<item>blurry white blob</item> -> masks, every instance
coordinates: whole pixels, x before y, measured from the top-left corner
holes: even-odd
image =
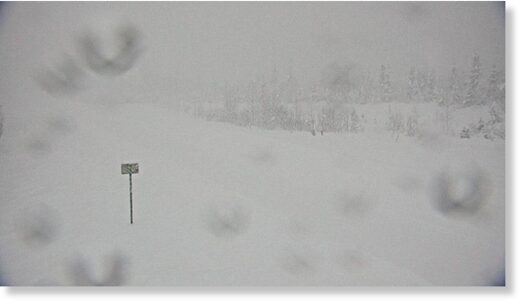
[[[490,189],[487,179],[483,171],[475,167],[463,170],[447,170],[438,174],[433,181],[432,194],[432,201],[435,208],[445,215],[470,215],[479,211],[486,202],[488,198]]]
[[[93,71],[102,75],[118,75],[124,73],[133,67],[143,50],[141,42],[141,34],[135,26],[130,23],[122,21],[117,18],[111,18],[96,22],[79,40],[79,48],[86,65]]]
[[[284,270],[292,275],[308,275],[313,273],[317,271],[317,264],[318,259],[315,253],[308,249],[301,249],[297,250],[293,250],[286,253],[281,259],[281,266]]]
[[[73,284],[76,286],[122,286],[128,279],[126,270],[127,266],[127,261],[123,255],[115,252],[111,257],[105,257],[103,265],[103,269],[101,274],[94,272],[94,266],[89,263],[83,258],[77,258],[72,265],[72,274]]]
[[[352,190],[351,192],[349,191],[343,193],[338,197],[339,207],[341,211],[344,215],[349,216],[357,217],[360,215],[364,215],[371,210],[374,206],[374,198],[364,190]]]
[[[23,241],[29,245],[48,245],[56,238],[60,228],[60,219],[56,211],[44,204],[42,204],[35,208],[27,211],[20,220],[20,230]]]
[[[421,130],[418,134],[417,138],[420,145],[429,150],[437,150],[442,148],[447,145],[446,144],[446,143],[443,139],[442,135],[438,132],[434,130],[422,129]]]
[[[276,164],[276,159],[274,155],[271,147],[263,146],[265,147],[259,147],[253,151],[251,153],[249,156],[252,161],[258,165],[263,166],[272,166]]]
[[[85,71],[89,69],[98,75],[110,75],[114,76],[122,74],[132,68],[143,51],[141,40],[141,34],[133,24],[111,15],[103,18],[96,18],[79,37],[72,37],[78,41],[77,54],[72,56],[68,54],[59,59],[55,63],[39,72],[35,78],[40,87],[48,93],[55,96],[75,94],[84,87],[86,82]]]
[[[48,155],[51,150],[52,146],[51,145],[50,139],[44,136],[38,136],[27,140],[25,144],[25,148],[29,154],[33,155],[31,156],[39,157]]]
[[[69,95],[75,93],[83,87],[84,73],[77,63],[69,56],[64,56],[61,62],[56,63],[53,67],[48,67],[46,70],[40,71],[36,77],[37,82],[43,90],[52,95]]]
[[[210,208],[207,217],[207,224],[211,233],[218,237],[235,236],[245,231],[249,224],[250,218],[249,212],[241,205],[232,203],[228,205],[216,205]]]

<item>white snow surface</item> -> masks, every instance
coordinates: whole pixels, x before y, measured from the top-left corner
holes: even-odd
[[[1,143],[1,237],[0,262],[3,276],[12,284],[32,285],[47,284],[74,285],[71,268],[78,258],[87,259],[94,273],[103,277],[103,261],[115,253],[124,257],[124,285],[485,285],[499,273],[504,259],[504,145],[483,139],[444,139],[433,146],[404,136],[398,142],[384,134],[340,135],[330,134],[314,137],[307,133],[251,129],[192,119],[168,108],[150,104],[131,104],[109,107],[62,100],[31,101],[5,106],[5,130]],[[489,181],[490,194],[480,212],[467,216],[446,216],[435,208],[431,184],[442,171],[460,171],[475,166],[484,171]],[[138,162],[141,170],[133,179],[135,224],[129,225],[128,176],[120,174],[120,163]],[[49,243],[39,244],[23,235],[42,216],[54,226]],[[235,228],[221,227],[228,222],[238,221]]]
[[[505,148],[503,140],[463,139],[434,132],[415,137],[402,136],[397,140],[387,132],[368,131],[357,134],[329,134],[314,136],[307,132],[269,131],[195,119],[180,112],[162,83],[159,89],[142,74],[148,62],[155,60],[153,47],[149,49],[137,66],[122,76],[100,80],[89,74],[89,85],[78,93],[59,97],[47,94],[38,86],[33,77],[44,55],[58,51],[30,49],[25,47],[37,32],[21,37],[6,31],[2,37],[8,47],[0,52],[0,63],[4,74],[0,83],[4,124],[0,147],[0,281],[10,285],[46,285],[117,284],[135,286],[373,286],[488,285],[499,279],[505,268]],[[486,182],[481,207],[474,213],[455,214],[441,212],[437,205],[434,183],[444,173],[460,176],[479,173]],[[134,224],[129,223],[128,175],[121,175],[120,164],[138,162],[141,172],[133,176]],[[6,24],[10,30],[16,23],[11,17]]]

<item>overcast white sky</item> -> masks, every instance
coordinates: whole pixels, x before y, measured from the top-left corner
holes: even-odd
[[[453,65],[463,70],[468,69],[473,52],[480,53],[484,69],[494,64],[504,67],[505,40],[504,27],[504,2],[349,2],[223,3],[81,3],[16,3],[6,5],[3,9],[0,37],[2,44],[1,56],[9,56],[8,65],[1,68],[18,73],[30,73],[30,69],[24,70],[20,64],[32,67],[54,61],[65,53],[74,55],[76,36],[85,31],[103,27],[110,20],[129,20],[143,32],[146,51],[134,72],[139,72],[143,86],[154,85],[179,91],[197,86],[203,86],[248,80],[270,73],[274,65],[281,73],[291,67],[302,84],[317,80],[323,67],[333,62],[355,65],[376,75],[381,64],[388,65],[394,78],[405,78],[411,65],[435,70],[439,74],[448,73]],[[10,77],[4,71],[2,77]]]

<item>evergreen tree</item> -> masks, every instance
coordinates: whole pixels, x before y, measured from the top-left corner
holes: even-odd
[[[409,101],[412,102],[416,102],[418,97],[419,92],[418,89],[417,75],[416,71],[414,67],[413,66],[410,70],[408,77],[408,85],[407,96]]]
[[[454,106],[461,103],[460,88],[459,84],[458,73],[456,67],[453,67],[450,75],[447,90],[444,96],[439,104],[444,107],[443,117],[445,121],[445,129],[446,133],[450,133],[451,129],[450,123],[452,118],[452,110]]]
[[[257,83],[254,81],[250,81],[247,88],[247,95],[246,97],[249,104],[249,125],[250,127],[256,125],[257,121],[257,117],[258,97],[258,92]]]
[[[392,100],[392,88],[389,76],[384,65],[381,65],[380,79],[379,79],[381,95],[381,101],[384,102],[391,102]]]
[[[363,79],[360,89],[361,101],[361,103],[373,103],[375,98],[376,93],[375,95],[374,91],[376,91],[374,83],[370,75],[366,75]]]
[[[427,75],[423,72],[422,71],[416,73],[417,88],[418,98],[421,102],[425,102],[427,98],[427,86],[428,80]]]
[[[448,90],[448,94],[444,102],[447,102],[452,105],[459,104],[461,101],[460,88],[458,74],[456,67],[453,67],[450,74]]]
[[[355,132],[354,133],[362,131],[362,128],[361,121],[355,109],[354,109],[350,112],[349,123],[350,121],[349,130],[347,131],[351,132]]]
[[[427,75],[426,81],[425,94],[425,101],[428,102],[432,102],[436,100],[437,98],[436,79],[435,74],[433,71],[429,71]]]
[[[480,103],[478,96],[478,92],[481,75],[481,65],[479,55],[475,54],[472,61],[472,66],[469,77],[466,89],[466,94],[463,102],[465,106],[468,106]]]
[[[499,78],[499,74],[496,66],[493,66],[492,72],[491,72],[488,86],[487,97],[490,104],[490,112],[492,119],[492,123],[502,123],[505,118],[505,85]]]
[[[488,87],[486,95],[487,99],[487,103],[492,104],[498,101],[499,95],[499,94],[498,71],[495,65],[493,65],[489,78],[488,83]]]
[[[409,136],[413,136],[417,135],[418,129],[418,115],[417,110],[414,106],[414,108],[412,112],[408,117],[406,125],[406,135]]]
[[[238,90],[237,88],[232,86],[227,85],[224,89],[224,113],[225,117],[222,118],[227,122],[236,123],[237,115],[237,110],[239,102],[240,101],[238,95]]]

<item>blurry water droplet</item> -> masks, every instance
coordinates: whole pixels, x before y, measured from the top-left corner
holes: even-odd
[[[36,78],[37,82],[43,90],[52,95],[69,95],[76,92],[81,88],[84,75],[80,67],[70,57],[66,57],[59,65],[52,69],[48,69],[40,73]]]
[[[348,215],[355,215],[364,214],[370,210],[372,205],[372,201],[365,192],[355,192],[351,193],[343,193],[339,198],[339,207],[343,214]]]
[[[226,236],[232,236],[244,232],[248,225],[250,220],[249,214],[246,210],[239,206],[226,206],[216,207],[212,208],[209,212],[208,219],[208,225],[209,229],[214,235],[219,237]]]
[[[104,75],[118,75],[124,73],[133,67],[142,51],[141,42],[141,37],[139,31],[133,26],[129,24],[117,27],[114,31],[112,37],[104,37],[98,33],[89,33],[84,35],[80,41],[81,48],[87,65],[96,73]],[[116,51],[106,51],[111,49]]]
[[[483,206],[486,201],[489,194],[489,189],[487,185],[487,179],[482,171],[474,169],[463,173],[441,172],[434,180],[432,190],[432,199],[434,207],[442,213],[446,215],[451,214],[474,214]]]
[[[265,149],[259,148],[252,153],[251,158],[256,164],[262,165],[266,165],[271,166],[275,164],[275,158],[273,154],[269,149]]]
[[[297,252],[293,251],[286,254],[281,260],[281,265],[284,270],[293,275],[303,275],[312,273],[316,271],[316,260],[310,252],[306,251],[301,251]]]
[[[115,253],[111,256],[104,259],[103,267],[103,271],[99,273],[94,272],[92,265],[82,258],[77,258],[72,265],[72,276],[74,285],[79,286],[121,286],[128,280],[127,271],[125,271],[128,266],[126,258],[121,254]]]
[[[34,138],[27,142],[26,147],[27,151],[33,155],[37,156],[41,156],[46,154],[51,151],[51,146],[49,141],[43,138]]]
[[[56,211],[46,205],[40,205],[40,206],[23,214],[21,218],[21,225],[22,239],[27,243],[33,245],[33,244],[40,245],[48,245],[56,238],[60,228],[60,219]]]

